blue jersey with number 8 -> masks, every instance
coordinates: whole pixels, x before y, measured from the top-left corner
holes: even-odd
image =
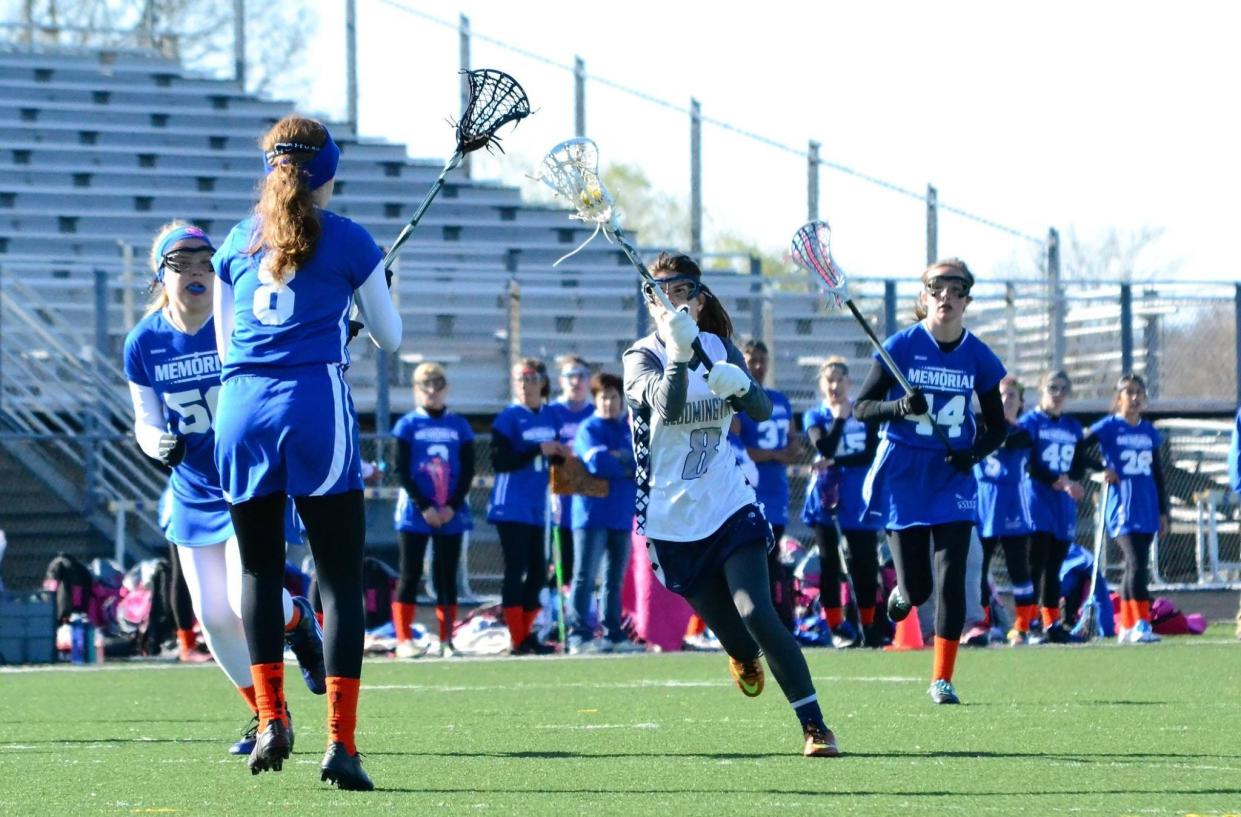
[[[883,345],[911,385],[922,389],[928,404],[928,415],[907,417],[882,424],[880,434],[884,439],[919,448],[943,448],[943,443],[931,424],[938,426],[954,449],[967,449],[973,445],[976,428],[970,401],[974,393],[982,394],[995,389],[1006,372],[998,357],[981,341],[966,330],[960,343],[950,352],[943,352],[923,323],[919,322],[891,336]],[[895,400],[905,395],[899,384],[893,384],[886,399]]]
[[[1109,488],[1105,513],[1108,532],[1112,537],[1129,533],[1156,533],[1159,528],[1159,499],[1153,471],[1155,455],[1160,445],[1160,435],[1151,423],[1144,419],[1135,425],[1130,425],[1121,416],[1111,415],[1100,420],[1090,427],[1090,433],[1098,439],[1106,466],[1120,475],[1120,483]]]

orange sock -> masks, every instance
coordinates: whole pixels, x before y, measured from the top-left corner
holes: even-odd
[[[415,617],[416,605],[394,601],[391,604],[391,609],[396,637],[398,641],[412,641],[412,627]]]
[[[293,605],[290,619],[285,623],[285,632],[291,631],[296,628],[302,619],[302,615],[301,608],[297,605]]]
[[[258,705],[256,697],[255,687],[252,685],[250,686],[238,688],[238,692],[243,698],[253,713],[258,714]]]
[[[1044,628],[1044,631],[1059,622],[1059,612],[1057,608],[1043,606],[1041,609],[1041,617]]]
[[[863,626],[868,627],[872,625],[874,621],[875,607],[859,607],[859,617]]]
[[[1151,619],[1151,615],[1150,611],[1151,605],[1151,601],[1147,600],[1135,600],[1133,603],[1135,610],[1135,625],[1138,620],[1143,620],[1150,623]]]
[[[824,618],[832,629],[839,627],[844,620],[843,609],[839,607],[828,607],[823,609],[823,614]]]
[[[932,682],[940,679],[951,681],[959,645],[959,641],[955,639],[946,639],[936,635],[934,641]]]
[[[450,643],[454,624],[456,619],[457,605],[437,605],[436,610],[436,614],[439,630],[439,638],[442,643]]]
[[[706,628],[705,621],[696,614],[692,614],[687,625],[685,636],[687,638],[699,636],[704,632]]]
[[[357,753],[355,742],[356,716],[360,683],[360,679],[337,676],[327,676],[328,717],[327,722],[329,744],[335,742],[342,742],[350,756]]]
[[[1120,623],[1122,628],[1126,629],[1130,629],[1134,626],[1133,605],[1132,601],[1128,599],[1121,599],[1119,612],[1120,616]]]
[[[510,634],[511,643],[514,648],[518,646],[525,637],[525,612],[520,606],[508,606],[502,608],[503,617]]]
[[[281,720],[287,724],[287,712],[283,686],[284,674],[284,662],[280,661],[263,664],[251,664],[251,672],[259,717],[259,731],[263,730],[271,720]]]
[[[1031,604],[1023,604],[1021,605],[1016,605],[1016,614],[1015,629],[1021,633],[1028,633],[1036,610],[1036,606]]]
[[[183,655],[190,653],[196,648],[197,640],[193,629],[177,629],[177,638],[180,650]]]

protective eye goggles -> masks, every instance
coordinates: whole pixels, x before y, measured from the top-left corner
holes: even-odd
[[[581,368],[565,369],[559,373],[559,377],[567,379],[586,379],[590,377],[590,371],[587,369]]]
[[[685,301],[692,300],[705,290],[699,278],[688,275],[683,275],[659,280],[657,285],[671,298],[674,296]],[[648,282],[643,285],[644,293],[649,297],[654,297],[653,284]]]
[[[438,391],[446,387],[447,383],[444,377],[433,377],[418,381],[414,384],[421,389],[427,391]]]
[[[969,296],[970,288],[964,278],[950,277],[936,277],[926,283],[925,290],[928,294],[937,299],[944,296],[949,296],[957,298],[964,298]]]
[[[209,246],[191,249],[175,249],[163,255],[160,260],[160,269],[178,274],[186,274],[197,270],[211,271],[210,260],[214,252]]]

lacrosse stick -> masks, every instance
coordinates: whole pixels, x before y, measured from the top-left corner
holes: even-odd
[[[906,394],[912,394],[913,389],[868,322],[855,305],[848,292],[845,274],[832,258],[830,247],[831,227],[826,221],[811,221],[799,228],[791,241],[790,256],[797,265],[807,272],[817,274],[837,306],[845,304],[861,327],[891,373]],[[915,416],[924,418],[930,424],[932,431],[950,453],[954,450],[943,429],[927,414]]]
[[[844,575],[854,613],[853,619],[856,623],[856,635],[859,642],[865,641],[864,626],[860,616],[860,599],[856,591],[849,562],[850,550],[843,531],[840,525],[838,514],[833,511],[833,522],[837,536],[837,549],[842,571]]]
[[[383,259],[384,268],[388,268],[396,257],[400,248],[409,238],[434,199],[444,185],[446,175],[461,164],[466,155],[481,148],[501,148],[496,133],[500,127],[510,122],[517,122],[532,113],[524,90],[514,78],[503,72],[492,69],[480,69],[466,72],[469,84],[469,99],[465,110],[455,126],[457,146],[424,199],[392,244]]]
[[[607,241],[616,243],[647,285],[645,289],[656,297],[664,308],[671,313],[676,310],[657,280],[652,275],[638,253],[625,237],[617,221],[615,203],[598,174],[598,147],[592,139],[579,137],[560,142],[547,154],[535,179],[543,182],[577,210],[569,218],[596,225],[593,234],[574,250],[557,261],[558,264],[580,251],[601,232]],[[694,339],[693,348],[706,369],[710,371],[714,365],[704,352],[699,338]]]
[[[1102,628],[1099,619],[1099,606],[1096,593],[1098,579],[1101,574],[1105,553],[1106,504],[1108,499],[1109,484],[1104,480],[1100,493],[1095,532],[1095,551],[1087,597],[1082,608],[1080,620],[1074,629],[1084,640],[1089,641],[1102,634]]]

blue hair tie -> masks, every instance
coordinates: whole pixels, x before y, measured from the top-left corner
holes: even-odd
[[[311,159],[298,164],[299,169],[308,175],[310,189],[314,190],[333,179],[336,173],[340,155],[339,148],[325,128],[326,139],[322,147],[293,142],[279,142],[270,150],[264,153],[265,173],[270,174],[278,165],[274,163],[279,157],[294,153],[312,153]]]
[[[215,248],[206,233],[199,227],[188,225],[183,225],[168,231],[160,241],[156,250],[156,257],[159,261],[156,277],[159,281],[163,282],[165,261],[171,247],[180,241],[194,239],[204,242],[208,248],[214,252]]]

